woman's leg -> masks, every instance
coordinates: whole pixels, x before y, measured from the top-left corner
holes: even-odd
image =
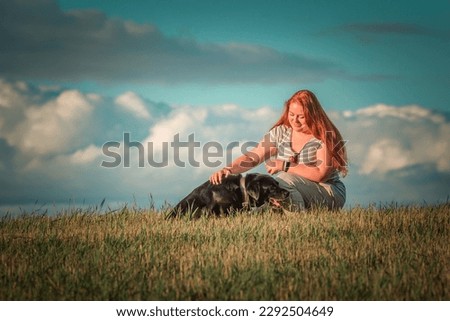
[[[287,190],[290,194],[289,198],[290,198],[289,210],[294,211],[300,211],[305,209],[306,207],[304,199],[302,195],[297,187],[300,183],[298,177],[284,172],[280,172],[275,178],[279,183],[279,186]]]
[[[330,209],[337,209],[342,207],[345,202],[345,187],[343,183],[339,181],[333,184],[317,183],[302,177],[298,175],[281,172],[276,178],[282,188],[284,188],[290,192],[290,197],[292,204],[291,210],[300,210],[307,209],[313,206],[324,206]]]

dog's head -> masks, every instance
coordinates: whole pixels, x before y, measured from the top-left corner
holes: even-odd
[[[278,182],[272,177],[268,175],[251,173],[246,175],[245,180],[245,186],[248,194],[251,199],[251,204],[259,207],[265,203],[270,203],[279,206],[281,202],[287,199],[289,195],[288,191],[280,187]]]

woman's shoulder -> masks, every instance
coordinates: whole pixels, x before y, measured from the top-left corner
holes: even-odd
[[[274,127],[269,131],[269,132],[271,140],[274,141],[280,141],[287,137],[291,128],[285,125],[279,125]]]
[[[280,125],[273,127],[270,131],[270,132],[283,134],[290,131],[291,129],[291,128],[283,124],[281,125]]]

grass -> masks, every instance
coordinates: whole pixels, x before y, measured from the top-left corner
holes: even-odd
[[[0,300],[449,300],[449,241],[450,203],[433,206],[395,206],[359,208],[332,212],[317,209],[307,213],[288,214],[282,215],[269,212],[257,213],[238,213],[232,217],[164,220],[164,214],[152,209],[148,210],[125,207],[117,212],[99,214],[98,210],[71,210],[55,216],[39,215],[25,215],[0,219]]]

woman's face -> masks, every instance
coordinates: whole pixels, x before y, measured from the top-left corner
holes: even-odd
[[[293,130],[297,132],[307,133],[311,133],[309,128],[307,124],[306,123],[303,106],[299,103],[297,102],[293,102],[289,105],[288,116],[289,123]]]

